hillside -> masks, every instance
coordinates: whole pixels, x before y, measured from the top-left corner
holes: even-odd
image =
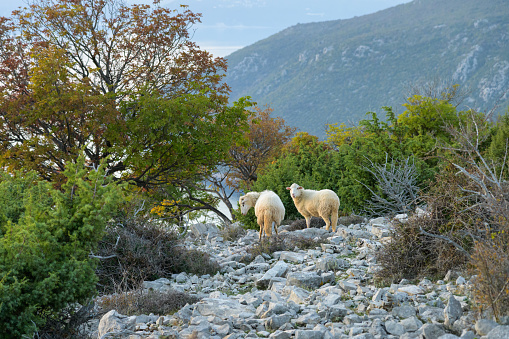
[[[259,105],[269,104],[274,110],[274,114],[283,117],[289,125],[298,127],[302,131],[325,138],[325,123],[354,123],[364,118],[367,111],[381,112],[381,106],[392,106],[397,113],[403,112],[402,104],[408,95],[410,86],[437,79],[457,83],[470,94],[464,104],[484,111],[493,109],[497,105],[497,112],[505,111],[509,105],[509,36],[509,5],[506,0],[414,0],[414,1],[368,15],[349,19],[307,24],[299,24],[229,55],[226,81],[232,89],[232,100],[249,94]]]

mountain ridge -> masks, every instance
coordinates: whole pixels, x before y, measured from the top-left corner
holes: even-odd
[[[439,78],[457,83],[463,88],[472,90],[464,105],[487,111],[499,103],[504,111],[509,104],[507,92],[509,82],[509,5],[502,0],[489,0],[481,3],[471,0],[449,0],[445,2],[434,0],[415,0],[382,11],[354,18],[314,23],[298,24],[233,53],[227,57],[229,67],[226,79],[232,90],[232,100],[249,94],[259,105],[269,104],[274,110],[274,114],[283,117],[288,124],[321,138],[325,137],[325,123],[356,123],[370,111],[380,112],[382,106],[391,106],[400,114],[409,86],[417,83]]]

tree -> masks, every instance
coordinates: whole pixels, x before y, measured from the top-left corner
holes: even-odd
[[[17,11],[11,19],[1,18],[0,23],[0,135],[1,165],[12,169],[35,170],[48,181],[60,182],[67,163],[74,162],[80,149],[84,149],[88,163],[98,165],[102,159],[107,159],[107,173],[120,180],[129,180],[144,188],[185,181],[205,168],[212,169],[226,154],[233,140],[240,139],[247,125],[245,109],[251,102],[242,99],[232,105],[228,105],[228,87],[222,80],[227,62],[201,50],[190,40],[189,29],[201,18],[182,6],[182,12],[162,8],[156,0],[153,7],[146,5],[125,6],[120,0],[35,0],[30,7]]]
[[[267,164],[276,156],[289,141],[296,129],[285,125],[285,121],[279,117],[271,117],[272,109],[268,107],[263,110],[256,106],[254,113],[249,119],[249,129],[246,133],[247,144],[239,144],[232,147],[229,151],[230,159],[227,164],[231,171],[228,177],[228,181],[229,186],[238,189],[241,184],[248,189],[252,186],[252,183],[256,181],[259,173],[263,168]]]

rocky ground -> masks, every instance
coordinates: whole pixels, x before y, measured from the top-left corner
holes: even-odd
[[[249,245],[258,242],[258,232],[250,231],[236,242],[224,241],[216,227],[210,224],[195,224],[185,246],[206,251],[220,263],[222,271],[214,276],[201,276],[182,274],[144,283],[144,288],[164,291],[170,289],[188,292],[202,298],[199,302],[184,307],[172,315],[158,315],[124,316],[113,310],[105,314],[99,321],[93,334],[94,338],[278,338],[297,338],[301,339],[332,338],[509,338],[509,326],[500,324],[488,319],[478,319],[472,310],[469,295],[470,281],[458,274],[450,271],[441,281],[423,280],[414,283],[404,280],[389,287],[376,287],[372,280],[372,274],[377,268],[372,252],[388,239],[390,223],[386,218],[377,218],[365,223],[338,227],[337,232],[329,233],[324,229],[312,228],[291,232],[312,239],[324,237],[326,242],[316,249],[276,252],[271,255],[260,255],[247,265],[241,262]],[[280,234],[285,232],[285,226],[281,226]]]

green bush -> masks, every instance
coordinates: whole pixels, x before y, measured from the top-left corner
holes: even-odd
[[[70,303],[84,303],[95,294],[96,277],[94,273],[96,261],[88,257],[102,236],[107,220],[121,199],[120,188],[115,185],[107,185],[103,168],[89,172],[84,165],[84,161],[80,158],[79,165],[70,164],[64,173],[68,180],[61,190],[54,189],[49,183],[40,181],[32,173],[26,177],[3,175],[0,184],[0,191],[4,200],[13,199],[0,206],[0,322],[3,326],[4,338],[18,338],[24,335],[32,336],[51,314],[56,314]]]

